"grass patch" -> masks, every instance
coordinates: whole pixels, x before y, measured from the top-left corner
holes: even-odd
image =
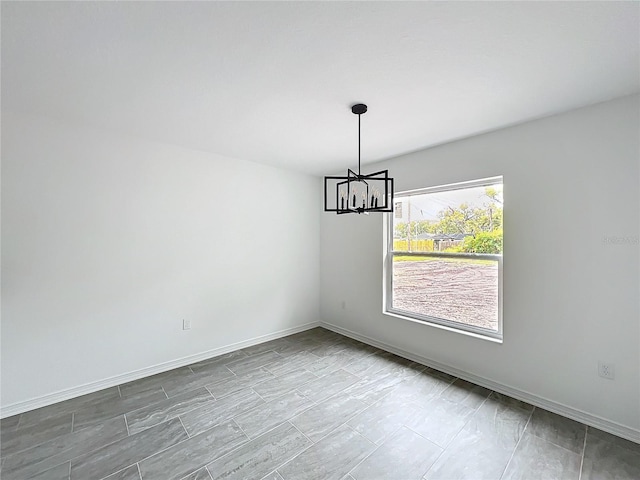
[[[413,261],[431,261],[438,260],[438,258],[433,256],[404,256],[398,255],[400,256],[394,256],[393,258],[394,262]]]

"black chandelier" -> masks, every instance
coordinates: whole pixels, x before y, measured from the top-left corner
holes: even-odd
[[[349,169],[346,176],[324,176],[324,211],[340,214],[350,213],[393,212],[393,197],[394,193],[393,178],[388,177],[388,169],[367,175],[362,175],[360,169],[361,159],[360,136],[360,118],[367,110],[367,106],[363,104],[356,104],[351,107],[352,113],[358,115],[358,174]]]

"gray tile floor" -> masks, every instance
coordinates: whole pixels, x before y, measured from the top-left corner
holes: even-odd
[[[3,480],[97,480],[234,479],[277,480],[347,480],[526,479],[545,480],[640,479],[640,445],[622,439],[322,329],[318,328],[19,415],[1,420],[1,476]]]

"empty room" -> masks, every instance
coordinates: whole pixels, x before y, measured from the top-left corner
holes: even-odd
[[[5,480],[640,480],[640,4],[636,2],[513,2],[135,1],[31,2],[2,0],[1,7],[1,177],[0,474]]]

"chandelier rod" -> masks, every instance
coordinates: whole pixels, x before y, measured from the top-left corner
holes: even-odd
[[[360,177],[361,173],[361,115],[362,114],[358,113],[358,174]]]

